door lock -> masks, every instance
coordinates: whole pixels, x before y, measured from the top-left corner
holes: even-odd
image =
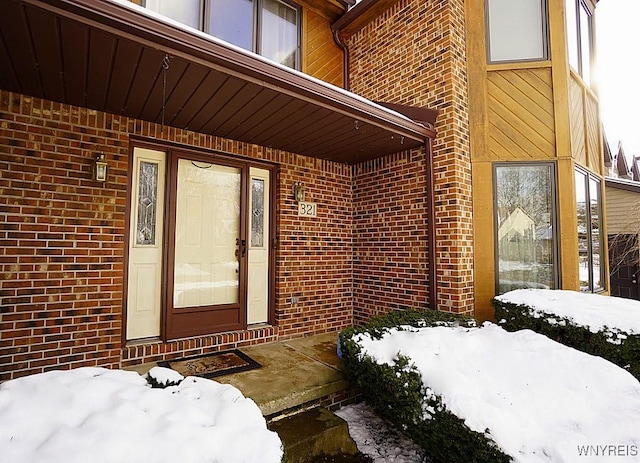
[[[239,254],[239,257],[243,258],[246,256],[247,246],[247,241],[244,239],[237,238],[236,241],[236,245],[240,249],[236,250],[236,256],[237,258]]]

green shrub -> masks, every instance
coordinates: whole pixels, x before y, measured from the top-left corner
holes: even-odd
[[[640,380],[640,335],[626,333],[618,329],[608,327],[596,333],[591,332],[587,327],[576,324],[573,320],[559,316],[549,312],[539,313],[529,306],[507,302],[494,298],[492,302],[495,309],[495,315],[499,325],[509,331],[515,331],[523,329],[529,329],[546,336],[565,345],[590,354],[602,357],[627,370]]]
[[[359,386],[366,402],[383,418],[402,431],[424,449],[435,461],[443,463],[495,463],[508,462],[512,459],[504,454],[490,438],[487,433],[474,432],[465,425],[463,420],[448,411],[438,396],[424,384],[419,373],[407,357],[399,356],[393,365],[379,364],[367,356],[360,356],[360,348],[354,337],[362,332],[379,339],[389,328],[407,325],[414,327],[424,327],[448,325],[476,326],[473,319],[432,310],[422,311],[398,311],[373,319],[363,327],[349,328],[340,333],[340,337],[345,373],[350,380]]]

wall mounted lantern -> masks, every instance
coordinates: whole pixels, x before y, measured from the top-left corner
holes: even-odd
[[[303,186],[301,182],[294,182],[293,187],[293,192],[294,200],[297,202],[303,202],[304,200],[305,195],[305,191]]]
[[[106,158],[104,153],[100,153],[96,158],[93,170],[93,179],[102,182],[106,182],[108,169]]]

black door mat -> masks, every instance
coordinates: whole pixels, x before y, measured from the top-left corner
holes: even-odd
[[[184,376],[197,376],[205,378],[212,378],[224,375],[260,368],[260,364],[245,354],[238,350],[229,350],[196,356],[166,361],[158,362],[159,366],[170,368],[178,372]]]

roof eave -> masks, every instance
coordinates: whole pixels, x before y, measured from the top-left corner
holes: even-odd
[[[86,0],[23,0],[23,3],[75,19],[105,32],[142,43],[146,46],[229,74],[263,87],[272,89],[355,119],[391,131],[396,135],[421,143],[435,136],[433,128],[410,119],[401,114],[341,89],[275,63],[202,34],[198,35],[168,21],[160,21],[154,17],[142,14],[126,4],[110,1]]]

